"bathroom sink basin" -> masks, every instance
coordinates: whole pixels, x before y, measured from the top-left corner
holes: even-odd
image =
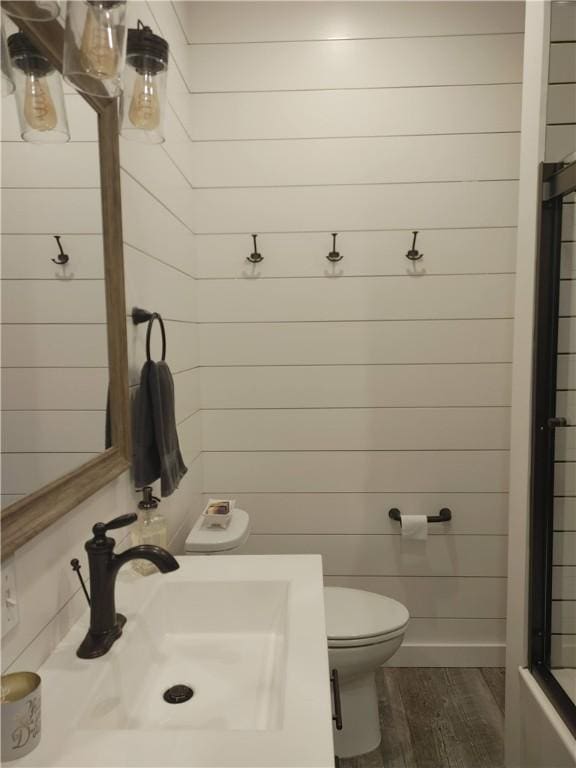
[[[321,559],[315,556],[181,557],[179,571],[143,577],[126,568],[119,574],[116,604],[128,619],[123,635],[108,654],[96,660],[81,660],[74,654],[89,622],[86,613],[39,671],[43,682],[43,732],[40,747],[14,765],[105,766],[329,766],[333,765],[330,695],[323,605]]]

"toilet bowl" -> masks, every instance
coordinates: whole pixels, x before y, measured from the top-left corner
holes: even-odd
[[[231,513],[230,523],[227,528],[213,527],[204,527],[204,517],[200,516],[192,528],[185,542],[185,555],[203,555],[232,553],[240,548],[248,539],[250,532],[250,521],[247,512],[238,508],[234,508]]]
[[[409,618],[408,610],[401,603],[381,595],[361,590],[336,587],[325,587],[325,606],[330,668],[338,671],[342,717],[342,730],[334,729],[335,754],[339,757],[346,758],[366,753],[378,747],[381,737],[375,674],[378,668],[393,656],[401,645]]]

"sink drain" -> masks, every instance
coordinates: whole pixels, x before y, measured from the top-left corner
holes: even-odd
[[[172,686],[165,691],[163,695],[164,700],[168,703],[175,704],[183,703],[189,700],[193,697],[194,693],[193,689],[189,686],[185,684],[177,684]]]

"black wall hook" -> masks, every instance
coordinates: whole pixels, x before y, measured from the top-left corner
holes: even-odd
[[[61,236],[57,235],[54,235],[55,240],[56,239],[60,253],[56,259],[51,259],[55,264],[62,265],[66,264],[69,260],[69,256],[64,251],[60,240]]]
[[[332,233],[332,249],[329,253],[326,258],[331,262],[337,262],[343,259],[343,255],[336,251],[336,238],[338,233]]]
[[[263,260],[263,256],[258,252],[257,247],[257,234],[252,234],[254,251],[250,255],[246,257],[247,261],[248,261],[254,264],[261,262]]]
[[[412,261],[416,261],[421,259],[424,254],[419,252],[416,248],[416,241],[419,231],[413,231],[413,238],[412,245],[410,249],[406,254],[406,258]]]

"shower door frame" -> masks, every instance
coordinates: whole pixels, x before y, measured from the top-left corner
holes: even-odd
[[[556,415],[557,352],[563,203],[566,196],[576,190],[576,161],[568,165],[561,163],[541,163],[539,252],[537,261],[533,373],[531,498],[530,521],[530,602],[528,647],[529,669],[572,732],[576,737],[576,706],[551,671],[552,598],[554,523],[555,428],[547,422]]]

